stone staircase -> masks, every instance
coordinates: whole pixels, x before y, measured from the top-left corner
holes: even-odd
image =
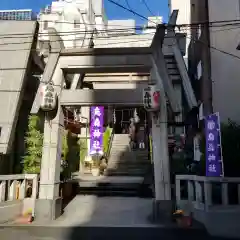
[[[114,135],[107,168],[105,171],[104,176],[95,177],[87,176],[82,176],[78,174],[72,179],[77,182],[79,186],[77,190],[78,194],[87,195],[108,196],[112,196],[133,197],[139,196],[149,198],[147,197],[152,197],[152,191],[147,188],[147,190],[144,190],[145,188],[144,182],[146,175],[151,167],[151,162],[148,158],[148,150],[142,149],[131,151],[129,144],[129,134],[116,134]]]
[[[106,170],[105,175],[110,176],[141,176],[143,177],[146,173],[148,168],[151,163],[148,157],[148,150],[144,149],[131,150],[129,144],[129,135],[127,134],[115,134],[113,140],[112,146],[109,159],[108,162],[108,166]]]

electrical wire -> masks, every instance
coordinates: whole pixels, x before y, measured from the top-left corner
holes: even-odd
[[[140,0],[141,2],[142,3],[143,3],[146,8],[153,17],[155,15],[151,10],[147,4],[145,0]]]
[[[129,0],[125,0],[126,4],[131,11],[134,12],[130,5],[128,1]],[[134,13],[132,14],[136,15]]]
[[[144,33],[140,35],[135,33],[129,34],[129,33],[127,34],[123,34],[115,36],[107,36],[97,37],[95,40],[113,39],[115,38],[126,37],[136,36],[137,37],[149,35],[150,37],[150,34],[153,38],[154,34],[155,33]],[[0,46],[13,45],[18,45],[29,44],[33,42],[31,41],[23,41],[21,42],[10,42],[0,43]],[[58,40],[46,40],[50,43],[59,42],[63,42],[74,41],[75,39],[74,37],[73,39],[69,39],[63,40],[64,39]],[[82,39],[90,40],[93,38],[91,37],[86,38],[82,37],[84,38],[79,38],[76,40],[84,40]],[[78,34],[73,34],[72,36],[76,36]],[[71,36],[72,35],[69,35],[67,36]],[[168,38],[167,35],[166,38]],[[116,43],[118,43],[117,41]],[[0,50],[1,52],[1,48]]]
[[[123,34],[106,36],[97,37],[96,39],[100,40],[103,39],[108,39],[121,37],[126,36],[138,36],[149,35],[153,35],[153,33],[142,33],[140,34],[134,33],[130,32],[132,33],[127,33]],[[28,42],[27,41],[25,42],[10,42],[0,43],[0,46],[13,44],[14,45],[32,43],[32,41]],[[67,32],[69,33],[65,36],[75,36],[79,34],[80,33],[86,34],[87,33],[92,33],[92,31],[82,31],[80,32]],[[212,32],[228,31],[228,30],[237,29],[240,24],[229,28],[225,28],[216,30],[212,30]],[[72,39],[60,40],[65,42],[68,41],[74,41],[75,39],[76,38]],[[12,39],[12,37],[0,37],[0,39]],[[13,37],[13,39],[26,38],[31,38],[29,37]],[[47,42],[59,42],[59,40],[52,41],[50,40]],[[181,31],[177,32],[180,33],[185,33],[187,32]],[[92,39],[90,38],[84,38],[87,39]],[[50,36],[48,35],[46,34],[46,36]],[[81,40],[80,38],[77,40]],[[167,36],[164,37],[167,38]],[[106,31],[101,31],[104,32]],[[62,37],[65,35],[61,36]],[[120,33],[119,31],[118,33]],[[51,34],[50,35],[51,37]],[[32,39],[32,36],[31,37]]]
[[[74,34],[85,33],[85,30],[78,30],[76,31],[62,31],[55,33],[40,32],[38,35],[41,36],[58,36],[62,34],[67,34],[65,35]],[[111,33],[126,32],[127,30],[131,31],[136,30],[143,30],[144,28],[145,27],[138,28],[134,27],[132,28],[127,28],[115,29],[101,30],[97,30],[96,33]],[[17,38],[31,37],[32,33],[30,32],[28,33],[18,33],[0,34],[0,38],[14,38],[16,35],[16,39]],[[93,32],[91,31],[90,30],[86,32]],[[28,36],[25,36],[26,35]]]
[[[225,51],[209,45],[208,47],[220,52],[226,54],[235,58],[240,59],[240,57],[231,53]],[[107,0],[111,2],[112,2],[118,6],[122,7],[127,10],[131,12],[134,12],[135,14],[137,13],[136,12],[130,9],[128,9],[120,4],[115,2],[116,1],[111,0]],[[189,38],[194,41],[197,41],[202,43],[203,44],[207,44],[205,43],[198,39],[198,40],[192,38],[187,36]],[[231,26],[234,24],[226,24],[223,26],[227,26],[231,25]],[[16,49],[14,50],[10,50],[8,51],[22,50],[24,49]],[[6,49],[1,49],[3,50],[0,50],[1,51],[6,51]],[[236,20],[236,23],[238,24],[237,22],[240,20]],[[148,41],[152,39],[146,39]],[[225,22],[223,21],[218,21],[221,22]],[[136,14],[139,15],[141,16],[140,14]],[[118,43],[120,42],[116,43],[117,44],[120,44]],[[139,41],[138,39],[137,43]],[[145,16],[144,18],[146,19]],[[114,44],[115,44],[115,43],[111,43]],[[30,49],[25,49],[28,50]],[[218,25],[217,27],[219,27]],[[5,44],[6,46],[6,43]]]
[[[197,26],[200,25],[205,24],[212,25],[210,24],[225,23],[231,23],[236,22],[240,23],[240,20],[238,19],[233,19],[235,20],[231,20],[215,21],[212,22],[208,21],[203,21],[195,23],[187,24],[176,24],[175,27]],[[157,24],[151,20],[150,20],[146,17],[137,12],[122,5],[113,0],[108,0],[108,1],[117,6],[141,18],[142,19],[149,21],[155,24]],[[162,25],[165,25],[166,27],[166,23]]]
[[[130,31],[135,30],[154,29],[156,29],[156,27],[136,26],[137,27],[127,28],[122,28],[110,29],[102,30],[98,30],[96,31],[100,33],[117,32],[121,32],[129,30]],[[0,38],[14,38],[16,35],[16,38],[32,37],[32,33],[30,32],[28,33],[18,33],[0,34]],[[39,36],[54,36],[64,34],[70,34],[85,33],[85,31],[83,30],[79,30],[77,31],[66,31],[54,33],[39,33]],[[192,29],[199,29],[199,27],[201,24],[201,22],[197,23],[191,24],[185,24],[177,25],[175,26],[183,30]],[[232,26],[240,26],[240,20],[235,20],[236,21],[234,23],[230,23],[218,25],[209,25],[209,28],[218,28]],[[167,25],[166,24],[162,24],[162,25],[167,27]],[[123,27],[124,26],[118,25],[119,26]],[[211,22],[214,23],[218,23],[216,22]],[[90,25],[94,25],[96,24],[92,24]],[[233,20],[231,20],[231,21],[235,21]]]
[[[209,48],[213,49],[227,55],[231,56],[235,58],[240,59],[240,57],[231,53],[225,51],[209,45]],[[139,42],[139,38],[138,40],[128,41],[126,42],[126,40],[124,41],[119,41],[111,43],[110,44],[113,45],[117,45],[122,43],[132,43]],[[0,49],[0,53],[2,51],[9,51],[24,50],[28,50],[29,52],[29,49],[19,49],[15,48],[17,49]],[[206,44],[199,39],[197,40],[192,37],[186,36],[186,37],[195,42],[200,42],[198,43]],[[109,42],[105,44],[98,44],[95,46],[109,46]],[[152,37],[151,38],[143,39],[141,39],[141,43],[143,41],[151,41],[152,39]],[[216,30],[215,32],[220,31],[224,31],[224,29],[220,30]],[[229,28],[231,29],[227,29],[227,30],[231,30],[236,28]],[[11,45],[8,43],[4,44],[2,45]],[[58,40],[54,41],[51,42],[58,42]],[[15,43],[18,44],[25,44],[23,43]],[[30,42],[24,42],[27,43],[32,43]],[[152,35],[153,37],[153,34],[151,34]],[[37,50],[32,50],[35,51]],[[121,37],[120,35],[119,37]]]
[[[174,26],[179,27],[197,26],[203,24],[207,24],[211,25],[216,24],[229,24],[240,23],[240,19],[231,19],[233,20],[228,20],[210,21],[201,21],[193,23],[187,24],[189,23],[183,24],[177,24]],[[13,20],[12,21],[25,22],[37,22],[42,23],[47,22],[56,23],[60,23],[74,25],[74,22],[49,20]],[[126,10],[132,13],[132,14],[136,14],[137,16],[142,18],[146,20],[148,20],[148,18],[140,14],[133,10],[129,9],[122,5],[112,0],[107,0],[114,4]],[[102,26],[102,24],[88,23],[88,25],[99,26],[97,25]],[[122,25],[112,25],[112,24],[108,26],[116,26],[122,27]],[[11,21],[11,20],[0,20],[0,22],[3,21]],[[163,25],[168,25],[165,23],[163,23]],[[136,27],[140,27],[142,26],[138,26]],[[153,23],[155,23],[154,21]],[[109,25],[105,25],[107,26]]]
[[[156,24],[156,23],[150,20],[146,17],[140,14],[135,11],[124,6],[120,4],[115,1],[111,0],[109,0],[107,1],[125,10],[130,12],[136,16],[140,17],[141,19],[149,21],[155,24]]]

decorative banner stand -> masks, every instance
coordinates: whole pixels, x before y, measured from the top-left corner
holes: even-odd
[[[220,122],[220,118],[219,113],[215,113],[210,115],[205,118],[205,126],[206,146],[206,176],[211,177],[215,177],[224,176],[224,170],[222,154],[221,137]]]

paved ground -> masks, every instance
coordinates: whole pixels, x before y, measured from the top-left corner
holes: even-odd
[[[151,199],[112,197],[80,196],[76,196],[70,204],[66,207],[64,215],[57,220],[53,222],[38,224],[37,223],[23,226],[16,226],[0,227],[0,240],[85,240],[121,240],[125,239],[138,240],[145,240],[149,239],[154,240],[176,240],[180,239],[189,240],[212,240],[216,238],[209,237],[201,227],[197,227],[187,230],[179,229],[175,224],[165,225],[153,225],[148,221],[148,217],[151,213],[152,203]]]
[[[125,197],[98,197],[91,195],[85,196],[77,195],[65,209],[63,216],[53,223],[56,226],[82,226],[80,225],[89,226],[123,226],[146,225],[151,225],[148,220],[148,216],[150,215],[152,207],[152,199],[143,199],[132,197],[127,198]]]

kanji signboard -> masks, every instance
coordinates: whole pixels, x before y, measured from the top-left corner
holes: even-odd
[[[97,154],[102,155],[103,153],[103,127],[104,107],[100,106],[93,106],[95,107],[91,107],[91,116],[90,135],[91,135],[90,142],[90,155],[94,155]]]
[[[213,177],[217,177],[222,176],[224,175],[223,166],[222,156],[221,139],[220,120],[219,113],[215,113],[210,115],[205,118],[205,126],[206,146],[206,176]]]

